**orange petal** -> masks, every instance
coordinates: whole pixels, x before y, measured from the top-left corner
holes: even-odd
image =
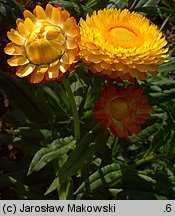
[[[41,73],[38,74],[34,71],[30,76],[29,74],[29,79],[30,83],[40,83],[44,78],[45,74],[41,74]]]
[[[19,45],[23,45],[25,41],[25,38],[24,38],[18,33],[19,32],[13,29],[11,29],[8,33],[7,31],[7,35],[10,40],[15,43]]]
[[[27,59],[23,56],[13,56],[12,58],[7,60],[8,64],[11,66],[25,65],[25,64],[29,63],[28,59]]]
[[[35,69],[35,65],[29,64],[25,65],[20,67],[19,68],[16,73],[16,75],[22,78],[27,76],[31,74],[34,70]]]
[[[139,125],[137,125],[133,124],[133,125],[128,126],[128,130],[133,134],[137,134],[142,131],[141,130],[141,129]]]
[[[120,137],[121,137],[125,138],[126,136],[126,130],[124,130],[124,125],[123,127],[122,123],[116,123],[112,122],[112,126],[111,124],[110,128],[113,134],[118,135]]]

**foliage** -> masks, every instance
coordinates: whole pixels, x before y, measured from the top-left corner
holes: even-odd
[[[174,34],[173,19],[175,12],[175,1],[157,0],[120,0],[116,1],[110,0],[60,1],[51,1],[53,5],[58,5],[69,11],[78,20],[87,14],[104,7],[128,8],[133,11],[141,12],[159,26],[167,36],[171,56],[165,64],[159,66],[158,74],[154,77],[150,75],[146,81],[136,80],[136,85],[143,87],[153,108],[150,119],[143,125],[141,134],[133,135],[126,139],[122,139],[112,135],[108,129],[101,128],[94,117],[93,110],[93,103],[99,96],[103,87],[110,85],[112,81],[105,81],[103,77],[98,77],[90,72],[80,61],[76,66],[76,73],[68,73],[62,81],[39,84],[30,84],[24,79],[17,78],[5,63],[7,57],[3,57],[0,74],[0,88],[8,98],[10,105],[1,117],[1,122],[5,122],[10,125],[0,132],[0,146],[6,149],[10,143],[19,154],[18,158],[14,160],[7,160],[2,157],[0,159],[0,195],[2,199],[130,199],[175,199],[175,124],[175,90],[174,69],[175,65],[174,48],[174,42],[170,36]],[[0,20],[6,20],[6,27],[1,33],[2,37],[0,41],[1,49],[1,56],[4,56],[3,48],[7,40],[5,35],[7,30],[14,27],[15,19],[22,16],[22,11],[25,6],[25,2],[17,3],[13,0],[9,0],[9,4],[5,1],[0,2]],[[79,117],[80,129],[78,138],[74,136],[76,131],[68,91],[65,87],[65,78],[69,84],[74,97]],[[41,1],[43,5],[49,1]]]

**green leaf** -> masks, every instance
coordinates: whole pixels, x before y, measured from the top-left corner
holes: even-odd
[[[79,187],[74,194],[87,193],[91,192],[95,190],[101,186],[104,185],[109,185],[117,181],[121,178],[122,174],[121,170],[119,165],[115,163],[108,165],[102,168],[101,168],[88,177]]]
[[[92,1],[87,1],[89,2],[85,5],[85,9],[86,13],[91,13],[95,10],[97,10],[102,9],[107,7],[108,1],[109,0],[99,0],[101,1],[97,0],[90,0]]]
[[[76,141],[74,140],[72,136],[71,137],[67,137],[63,139],[64,138],[54,140],[51,144],[44,148],[42,148],[37,152],[33,158],[29,168],[28,175],[35,171],[35,172],[40,170],[41,169],[51,161],[58,158],[63,155],[66,154],[75,147],[75,145]]]
[[[150,146],[146,153],[145,152],[144,158],[147,157],[152,154],[156,152],[161,146],[166,145],[166,143],[168,140],[169,136],[169,132],[170,132],[168,128],[166,127],[167,128],[161,127],[163,128],[160,128],[154,136],[154,137]]]
[[[138,134],[136,136],[136,134],[129,137],[128,136],[127,142],[130,143],[136,143],[140,141],[142,141],[146,139],[156,132],[162,125],[163,124],[157,123],[152,124],[154,125],[149,126],[144,129]]]
[[[79,6],[76,2],[63,0],[58,0],[60,1],[52,1],[49,3],[54,4],[55,4],[62,7],[70,9],[70,8],[74,8],[74,9],[78,10]]]
[[[153,16],[151,15],[158,16],[164,14],[169,14],[173,16],[175,15],[175,9],[173,8],[160,7],[156,6],[157,7],[153,6],[140,6],[142,7],[137,7],[133,10],[140,12],[143,12],[148,13],[146,14]]]
[[[158,69],[158,72],[161,73],[165,72],[166,71],[169,73],[174,70],[175,66],[175,58],[173,57],[167,59],[170,60],[166,63],[160,65]]]
[[[156,8],[157,4],[160,0],[139,0],[136,6],[134,7],[137,8],[142,7],[151,6]]]
[[[117,0],[119,1],[114,0],[110,0],[108,3],[107,9],[108,8],[114,8],[112,7],[122,9],[127,7],[129,0]]]
[[[45,194],[43,195],[46,195],[50,193],[56,189],[60,187],[59,180],[59,179],[57,176],[49,187]]]
[[[77,144],[76,148],[71,152],[67,161],[61,168],[58,175],[60,180],[61,185],[67,178],[72,176],[76,174],[76,172],[80,169],[87,163],[91,160],[97,148],[98,144],[98,143],[95,142],[95,139],[98,135],[105,134],[99,126],[98,126],[93,129],[93,130],[88,132]]]

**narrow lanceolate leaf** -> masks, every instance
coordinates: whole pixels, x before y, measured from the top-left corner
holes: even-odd
[[[29,168],[28,174],[30,174],[35,171],[39,171],[41,169],[51,161],[58,158],[63,155],[68,153],[70,150],[74,149],[76,143],[76,139],[75,141],[72,136],[70,137],[62,138],[54,140],[51,144],[46,147],[42,148],[37,152],[33,158]]]
[[[93,129],[93,130],[88,132],[80,141],[77,145],[75,149],[71,152],[68,159],[65,163],[60,169],[58,175],[54,180],[47,191],[46,194],[50,193],[56,189],[60,189],[60,185],[64,184],[67,179],[72,176],[76,174],[78,170],[82,168],[85,164],[89,162],[92,158],[98,145],[99,144],[95,142],[99,139],[97,138],[102,135],[103,132],[102,140],[101,144],[104,144],[105,136],[107,137],[107,133],[101,130],[99,126],[98,126]]]
[[[78,170],[83,168],[83,166],[91,160],[97,148],[99,143],[96,142],[98,136],[102,136],[102,142],[107,138],[105,138],[107,135],[105,131],[98,126],[91,131],[86,134],[80,141],[77,145],[75,149],[71,152],[68,159],[64,165],[63,165],[59,171],[60,184],[64,183],[64,182],[67,178],[72,176],[76,174]],[[102,143],[101,143],[102,145],[104,144]]]
[[[158,71],[160,73],[164,73],[162,72],[166,71],[170,72],[174,70],[175,64],[175,58],[173,57],[171,57],[168,62],[163,64],[159,66]]]
[[[128,143],[136,143],[140,141],[142,141],[146,139],[156,132],[162,125],[161,123],[154,123],[154,124],[148,127],[147,127],[140,132],[139,134],[135,134],[129,137],[127,140]]]
[[[145,152],[144,158],[149,156],[154,153],[156,153],[157,150],[162,146],[166,144],[169,138],[169,129],[167,128],[162,128],[164,127],[160,128],[154,136],[154,137],[150,146],[146,153]]]
[[[108,185],[112,184],[121,178],[122,174],[122,172],[119,165],[115,163],[108,165],[98,170],[88,177],[80,186],[75,193],[76,194],[78,194],[86,192],[91,192],[103,185]]]
[[[45,194],[43,195],[46,195],[50,193],[56,189],[57,187],[59,190],[60,184],[59,183],[59,179],[57,176],[49,187]]]
[[[157,81],[155,81],[151,83],[153,85],[149,88],[153,89],[153,86],[158,86],[159,88],[159,90],[168,90],[172,88],[175,88],[175,80],[173,80],[169,78],[161,78],[161,80]]]

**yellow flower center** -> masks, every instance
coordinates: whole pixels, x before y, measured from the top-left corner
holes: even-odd
[[[111,105],[110,113],[113,118],[117,120],[121,120],[124,119],[129,116],[131,112],[129,107],[127,103],[124,99],[115,99],[117,100],[113,100],[110,105]]]
[[[109,35],[112,40],[125,41],[125,42],[127,41],[131,41],[132,39],[132,41],[136,39],[136,34],[132,31],[131,30],[124,27],[113,27],[115,28],[111,28],[109,32]]]
[[[106,28],[105,38],[112,44],[116,47],[120,46],[121,47],[126,48],[135,47],[141,44],[143,40],[143,36],[141,34],[138,29],[132,27],[125,23],[121,22],[116,26],[110,26],[107,30]]]
[[[42,21],[40,20],[37,24],[35,28],[28,36],[26,40],[24,45],[27,58],[31,61],[30,62],[36,65],[48,64],[58,59],[62,56],[65,51],[66,47],[66,38],[64,32],[57,26],[53,25],[46,21]]]

